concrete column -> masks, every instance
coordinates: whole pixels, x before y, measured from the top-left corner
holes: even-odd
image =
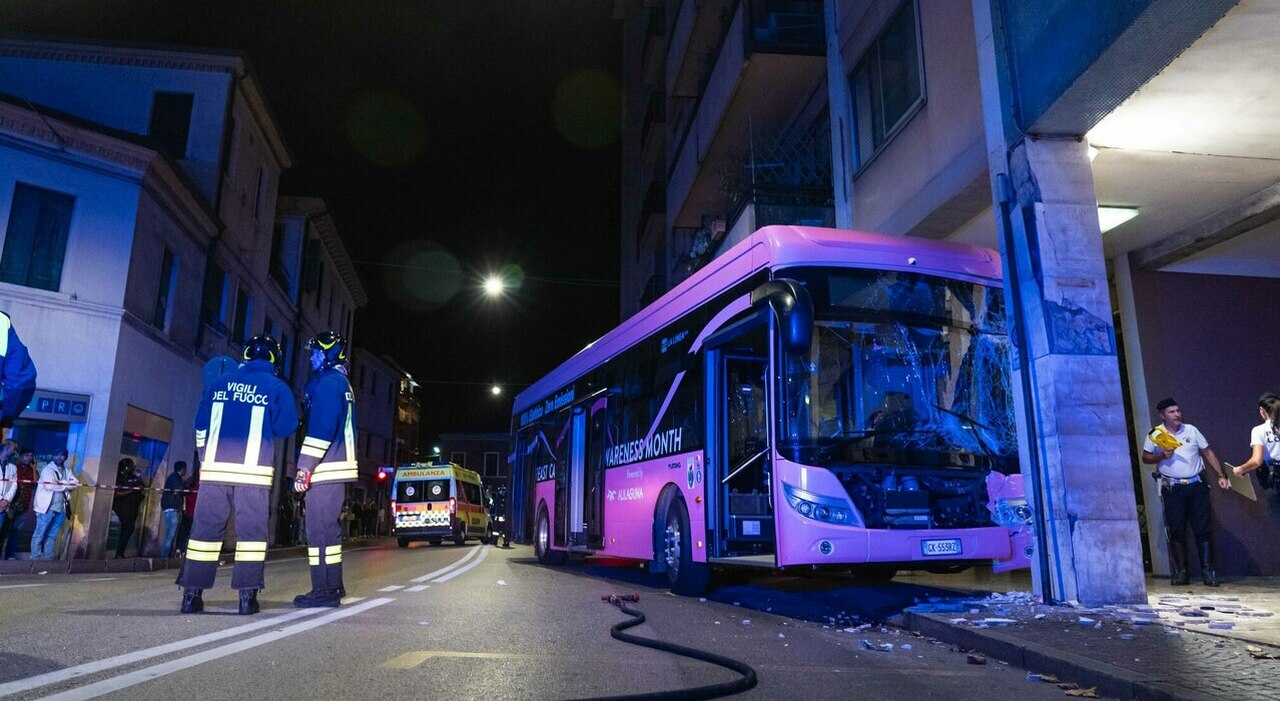
[[[851,193],[853,169],[851,165],[853,124],[851,116],[849,90],[843,57],[841,52],[839,0],[825,0],[824,4],[828,90],[833,196],[836,229],[853,229]]]
[[[1005,284],[1018,348],[1014,371],[1019,413],[1020,455],[1044,550],[1034,584],[1051,600],[1098,604],[1146,601],[1138,527],[1106,272],[1087,145],[1082,139],[1035,139],[1019,133],[1011,118],[1013,100],[1001,36],[992,31],[992,0],[973,0],[989,165],[1005,263]]]

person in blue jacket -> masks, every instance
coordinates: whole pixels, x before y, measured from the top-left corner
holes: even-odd
[[[274,478],[274,442],[298,430],[298,415],[293,393],[278,376],[283,355],[277,341],[266,334],[249,339],[242,352],[243,362],[236,369],[214,379],[207,385],[195,418],[196,448],[201,463],[200,486],[186,556],[177,583],[184,588],[181,612],[194,613],[203,610],[202,590],[213,587],[221,547],[228,520],[234,516],[236,527],[235,564],[230,585],[239,591],[239,613],[247,615],[259,612],[258,591],[265,588],[264,571],[268,529],[269,497]]]
[[[25,345],[21,342],[9,316],[5,312],[0,312],[0,428],[9,428],[30,403],[36,387],[37,371]]]
[[[304,404],[307,408],[306,434],[301,446],[294,486],[298,493],[306,492],[306,526],[312,590],[294,598],[294,605],[300,608],[339,606],[345,591],[342,579],[342,539],[338,516],[345,498],[346,484],[358,480],[355,446],[354,396],[348,378],[346,338],[336,332],[326,331],[307,341],[313,375],[307,385]]]

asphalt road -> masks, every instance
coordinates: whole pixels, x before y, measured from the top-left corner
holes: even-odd
[[[230,699],[364,699],[368,698],[565,699],[657,691],[732,680],[733,672],[610,639],[609,627],[625,616],[599,599],[610,592],[637,591],[649,622],[632,632],[717,652],[746,661],[758,671],[760,686],[738,698],[777,699],[1060,699],[1062,692],[1051,685],[1027,682],[1022,671],[996,663],[969,665],[964,653],[877,625],[849,633],[860,598],[857,588],[823,589],[818,596],[799,596],[807,587],[731,580],[705,599],[677,597],[644,585],[651,580],[637,568],[604,563],[548,568],[538,565],[527,547],[416,546],[403,550],[388,544],[344,552],[349,598],[342,608],[295,611],[289,601],[308,586],[306,558],[269,561],[260,615],[237,616],[233,589],[206,591],[206,614],[180,615],[174,573],[0,577],[0,699]],[[893,644],[892,652],[863,650],[862,641]],[[883,596],[868,590],[866,599],[884,609]],[[220,570],[219,584],[229,583],[230,569]]]

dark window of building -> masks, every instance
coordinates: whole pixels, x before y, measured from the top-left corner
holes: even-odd
[[[173,157],[179,159],[186,159],[187,149],[194,95],[187,93],[176,93],[156,92],[154,96],[148,133],[161,149]]]
[[[924,101],[924,66],[919,43],[918,16],[915,0],[907,0],[891,17],[879,36],[856,66],[850,79],[850,90],[855,126],[855,149],[857,169],[861,170],[910,119]]]
[[[283,372],[286,378],[293,378],[292,350],[291,341],[288,335],[283,335],[280,341],[283,359]]]
[[[69,195],[17,182],[15,187],[3,252],[0,258],[0,281],[41,289],[59,291],[74,202],[74,198]]]
[[[303,254],[303,286],[306,291],[318,293],[322,262],[320,254],[320,244],[317,239],[308,237],[305,242]]]
[[[499,465],[500,453],[491,451],[484,454],[484,475],[487,477],[497,476],[499,473]]]
[[[167,329],[169,322],[169,312],[176,290],[176,261],[171,250],[166,248],[163,255],[156,300],[153,316],[152,323],[156,328],[163,330]]]
[[[237,342],[244,342],[253,335],[250,330],[252,306],[252,300],[250,295],[241,287],[237,297],[235,318],[233,326],[234,338]]]
[[[262,208],[265,204],[266,199],[266,191],[268,184],[264,167],[260,166],[258,170],[257,184],[254,202],[254,216],[255,220],[261,221],[262,217]]]
[[[466,467],[466,460],[467,454],[464,452],[451,452],[449,461],[462,467]]]
[[[225,318],[227,298],[228,276],[218,263],[210,260],[207,267],[202,298],[202,313],[203,321],[220,332],[225,333]]]
[[[276,281],[281,288],[287,292],[290,290],[289,277],[284,261],[284,249],[286,234],[284,224],[276,224],[272,234],[269,274],[272,279]]]

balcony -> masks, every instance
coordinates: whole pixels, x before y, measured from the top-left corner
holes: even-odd
[[[707,55],[710,66],[695,106],[688,115],[672,114],[670,138],[674,146],[669,163],[667,199],[669,220],[677,227],[699,227],[702,214],[727,212],[726,194],[723,190],[724,171],[733,167],[733,158],[753,152],[760,134],[775,134],[783,131],[799,104],[810,94],[825,72],[825,42],[820,0],[741,0],[729,6],[732,12],[717,51]],[[695,29],[714,3],[704,3],[691,26]],[[687,75],[693,45],[688,43],[680,72]],[[688,22],[683,6],[672,41],[680,41],[681,22]],[[675,81],[680,83],[688,77],[684,74]]]

